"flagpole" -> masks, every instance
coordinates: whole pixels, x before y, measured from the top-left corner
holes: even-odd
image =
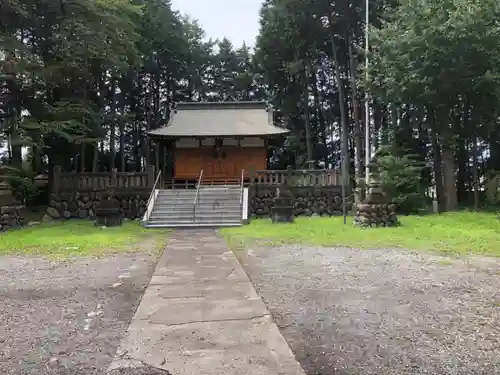
[[[365,87],[365,184],[368,184],[369,180],[369,173],[370,151],[370,117],[369,96],[368,89],[369,88]],[[369,59],[368,55],[369,51],[369,0],[366,0],[365,13],[365,76],[365,80],[367,86],[369,77]]]

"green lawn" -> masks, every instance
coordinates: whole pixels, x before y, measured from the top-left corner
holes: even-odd
[[[149,240],[154,241],[152,248],[156,251],[160,250],[165,243],[169,231],[158,229],[146,229],[137,222],[127,221],[122,227],[108,228],[96,227],[92,221],[74,220],[70,221],[59,221],[7,232],[0,234],[0,255],[12,254],[17,255],[27,254],[60,257],[85,256],[101,256],[121,252],[133,252],[139,250],[137,245]]]
[[[403,226],[396,228],[381,228],[361,229],[353,227],[352,218],[348,218],[348,224],[344,226],[342,217],[326,218],[298,218],[294,224],[273,224],[268,220],[253,220],[250,225],[237,228],[227,228],[222,230],[223,234],[233,246],[244,245],[257,240],[265,240],[273,244],[292,243],[326,246],[334,246],[353,247],[366,249],[387,248],[401,248],[411,250],[429,250],[447,253],[464,254],[470,253],[495,256],[500,256],[500,220],[492,213],[457,212],[453,213],[438,215],[400,217]]]

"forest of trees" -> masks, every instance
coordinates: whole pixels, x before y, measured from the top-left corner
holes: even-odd
[[[152,162],[145,132],[166,124],[171,103],[184,101],[265,100],[274,106],[276,122],[293,130],[282,146],[270,150],[271,167],[282,169],[288,165],[303,167],[312,160],[319,166],[343,167],[350,178],[346,183],[350,189],[363,181],[365,146],[364,133],[365,97],[369,105],[371,144],[375,150],[386,150],[402,164],[409,163],[408,154],[422,167],[419,182],[425,192],[430,187],[435,189],[441,210],[454,210],[461,204],[480,204],[483,188],[500,170],[500,4],[494,0],[370,0],[370,47],[368,72],[369,80],[365,81],[365,0],[264,0],[260,16],[261,30],[254,50],[245,47],[235,48],[228,40],[206,41],[200,24],[173,11],[168,0],[0,0],[0,142],[6,145],[2,163],[17,167],[27,163],[33,171],[51,171],[55,164],[66,170],[92,171],[116,169],[123,171],[139,171]],[[22,160],[22,149],[29,149],[26,160]]]

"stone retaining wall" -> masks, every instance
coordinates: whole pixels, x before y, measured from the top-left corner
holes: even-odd
[[[294,216],[342,216],[342,195],[340,186],[328,186],[314,187],[290,187],[294,200]],[[60,193],[51,197],[50,204],[47,210],[47,215],[53,219],[69,219],[73,218],[94,219],[96,206],[106,192],[89,191],[91,192]],[[249,217],[270,217],[276,195],[276,187],[266,186],[252,186],[249,190]],[[131,219],[142,218],[145,212],[150,191],[132,192],[123,192],[113,194],[120,203],[124,217]],[[352,199],[348,198],[347,207],[349,211],[352,207]]]
[[[108,191],[95,192],[97,191],[89,191],[91,192],[61,193],[51,196],[50,204],[47,210],[47,215],[54,219],[69,219],[73,218],[88,219],[95,219],[95,210],[96,206]],[[114,193],[114,196],[120,203],[124,217],[130,219],[142,218],[145,212],[150,193],[149,191],[140,191],[142,192],[133,191],[127,192]]]
[[[294,198],[295,203],[294,216],[337,216],[342,215],[342,192],[340,186],[326,186],[316,187],[312,186],[310,187],[291,187],[290,189]],[[270,216],[276,194],[276,187],[252,186],[249,191],[249,203],[250,216],[257,217],[266,217]],[[348,198],[347,207],[349,211],[352,207],[352,200]]]
[[[4,206],[0,208],[0,232],[6,231],[12,229],[24,227],[25,223],[24,217],[22,215],[21,211],[25,206]]]

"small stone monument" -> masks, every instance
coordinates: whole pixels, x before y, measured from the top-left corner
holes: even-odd
[[[22,213],[24,206],[20,205],[13,205],[9,206],[4,206],[0,207],[0,232],[6,231],[12,229],[16,229],[24,227],[26,223]]]
[[[96,222],[96,226],[113,227],[117,226],[121,226],[123,222],[123,216],[121,210],[120,202],[114,198],[113,194],[108,194],[104,195],[102,200],[100,201],[95,210]]]
[[[291,188],[291,181],[292,177],[291,172],[291,168],[288,168],[286,174],[282,183],[276,190],[276,196],[274,200],[274,206],[272,209],[272,223],[294,223],[294,199],[293,194]]]

